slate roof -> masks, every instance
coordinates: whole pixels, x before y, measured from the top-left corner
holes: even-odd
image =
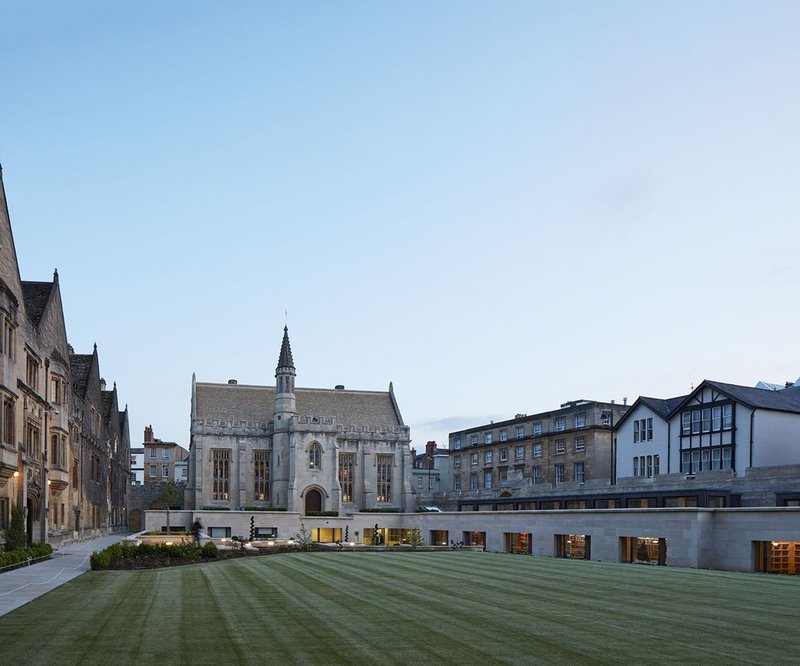
[[[365,425],[373,428],[381,426],[402,426],[402,420],[394,407],[390,392],[303,388],[296,388],[295,393],[298,416],[334,417],[340,425]],[[266,423],[272,420],[275,394],[275,386],[261,386],[202,383],[198,382],[196,386],[196,417],[207,420],[219,419]]]
[[[40,322],[45,309],[52,289],[54,284],[53,282],[40,282],[24,281],[21,283],[26,312],[35,325],[38,326]]]
[[[660,415],[662,418],[667,419],[670,415],[688,396],[687,395],[667,399],[653,398],[640,395],[639,400],[653,411]]]
[[[101,394],[103,413],[104,417],[111,419],[114,409],[114,391],[104,390],[100,392]]]
[[[70,354],[70,365],[73,384],[74,388],[83,396],[85,396],[87,386],[90,374],[93,354]]]
[[[703,385],[715,388],[729,396],[735,400],[753,408],[800,413],[800,388],[795,386],[778,391],[742,386],[713,381],[705,380],[698,389],[702,388]]]

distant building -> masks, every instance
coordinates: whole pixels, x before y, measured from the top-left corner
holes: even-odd
[[[144,482],[144,446],[131,447],[131,481],[132,485],[142,485]]]
[[[100,374],[96,344],[91,354],[75,354],[67,339],[58,272],[49,281],[22,281],[0,172],[0,376],[0,528],[8,527],[14,503],[22,507],[29,541],[58,544],[119,529],[127,526],[127,491],[129,486],[130,458],[127,408],[120,410],[116,385],[108,391]]]
[[[244,386],[233,380],[224,385],[192,381],[191,434],[187,492],[187,506],[197,509],[208,507],[233,509],[249,506],[284,508],[306,514],[327,511],[343,514],[375,508],[413,510],[408,427],[404,424],[390,383],[388,391],[347,390],[341,385],[333,389],[295,388],[295,370],[287,329],[284,333],[275,376],[277,386]]]
[[[418,501],[423,499],[428,500],[422,496],[449,491],[451,478],[449,449],[436,447],[436,441],[429,441],[426,445],[425,453],[416,454],[415,449],[411,448],[412,468],[412,490],[418,497]]]
[[[143,457],[145,471],[144,478],[144,483],[181,483],[186,481],[186,467],[189,451],[174,442],[165,442],[154,437],[152,425],[150,425],[144,428]]]
[[[569,492],[580,493],[586,485],[607,485],[613,466],[612,427],[629,408],[624,404],[583,400],[563,403],[559,409],[533,415],[517,414],[514,419],[482,425],[451,433],[449,439],[452,474],[451,497],[460,507],[496,503],[498,498],[525,497]],[[540,497],[547,507],[548,499]]]

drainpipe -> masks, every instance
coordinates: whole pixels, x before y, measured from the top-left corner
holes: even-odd
[[[48,458],[49,430],[49,415],[50,407],[48,397],[50,360],[46,357],[45,362],[45,378],[44,389],[45,403],[44,426],[44,443],[42,461],[42,494],[40,524],[40,543],[47,543],[48,531],[48,520],[49,472],[47,464]]]
[[[667,444],[667,474],[671,473],[670,472],[671,454],[671,421],[667,420],[668,435]]]
[[[754,437],[753,433],[754,429],[754,422],[755,408],[751,411],[750,418],[750,427],[749,450],[749,467],[753,467],[753,453]]]

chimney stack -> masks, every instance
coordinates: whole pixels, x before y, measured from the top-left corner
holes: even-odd
[[[153,443],[154,441],[153,430],[151,425],[145,427],[144,432],[144,443]]]

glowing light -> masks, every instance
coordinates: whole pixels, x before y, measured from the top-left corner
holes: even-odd
[[[165,545],[168,546],[172,546],[173,544],[173,542],[172,541],[169,541],[165,542]]]
[[[19,476],[19,471],[15,471],[13,474],[13,478],[18,478]]]

